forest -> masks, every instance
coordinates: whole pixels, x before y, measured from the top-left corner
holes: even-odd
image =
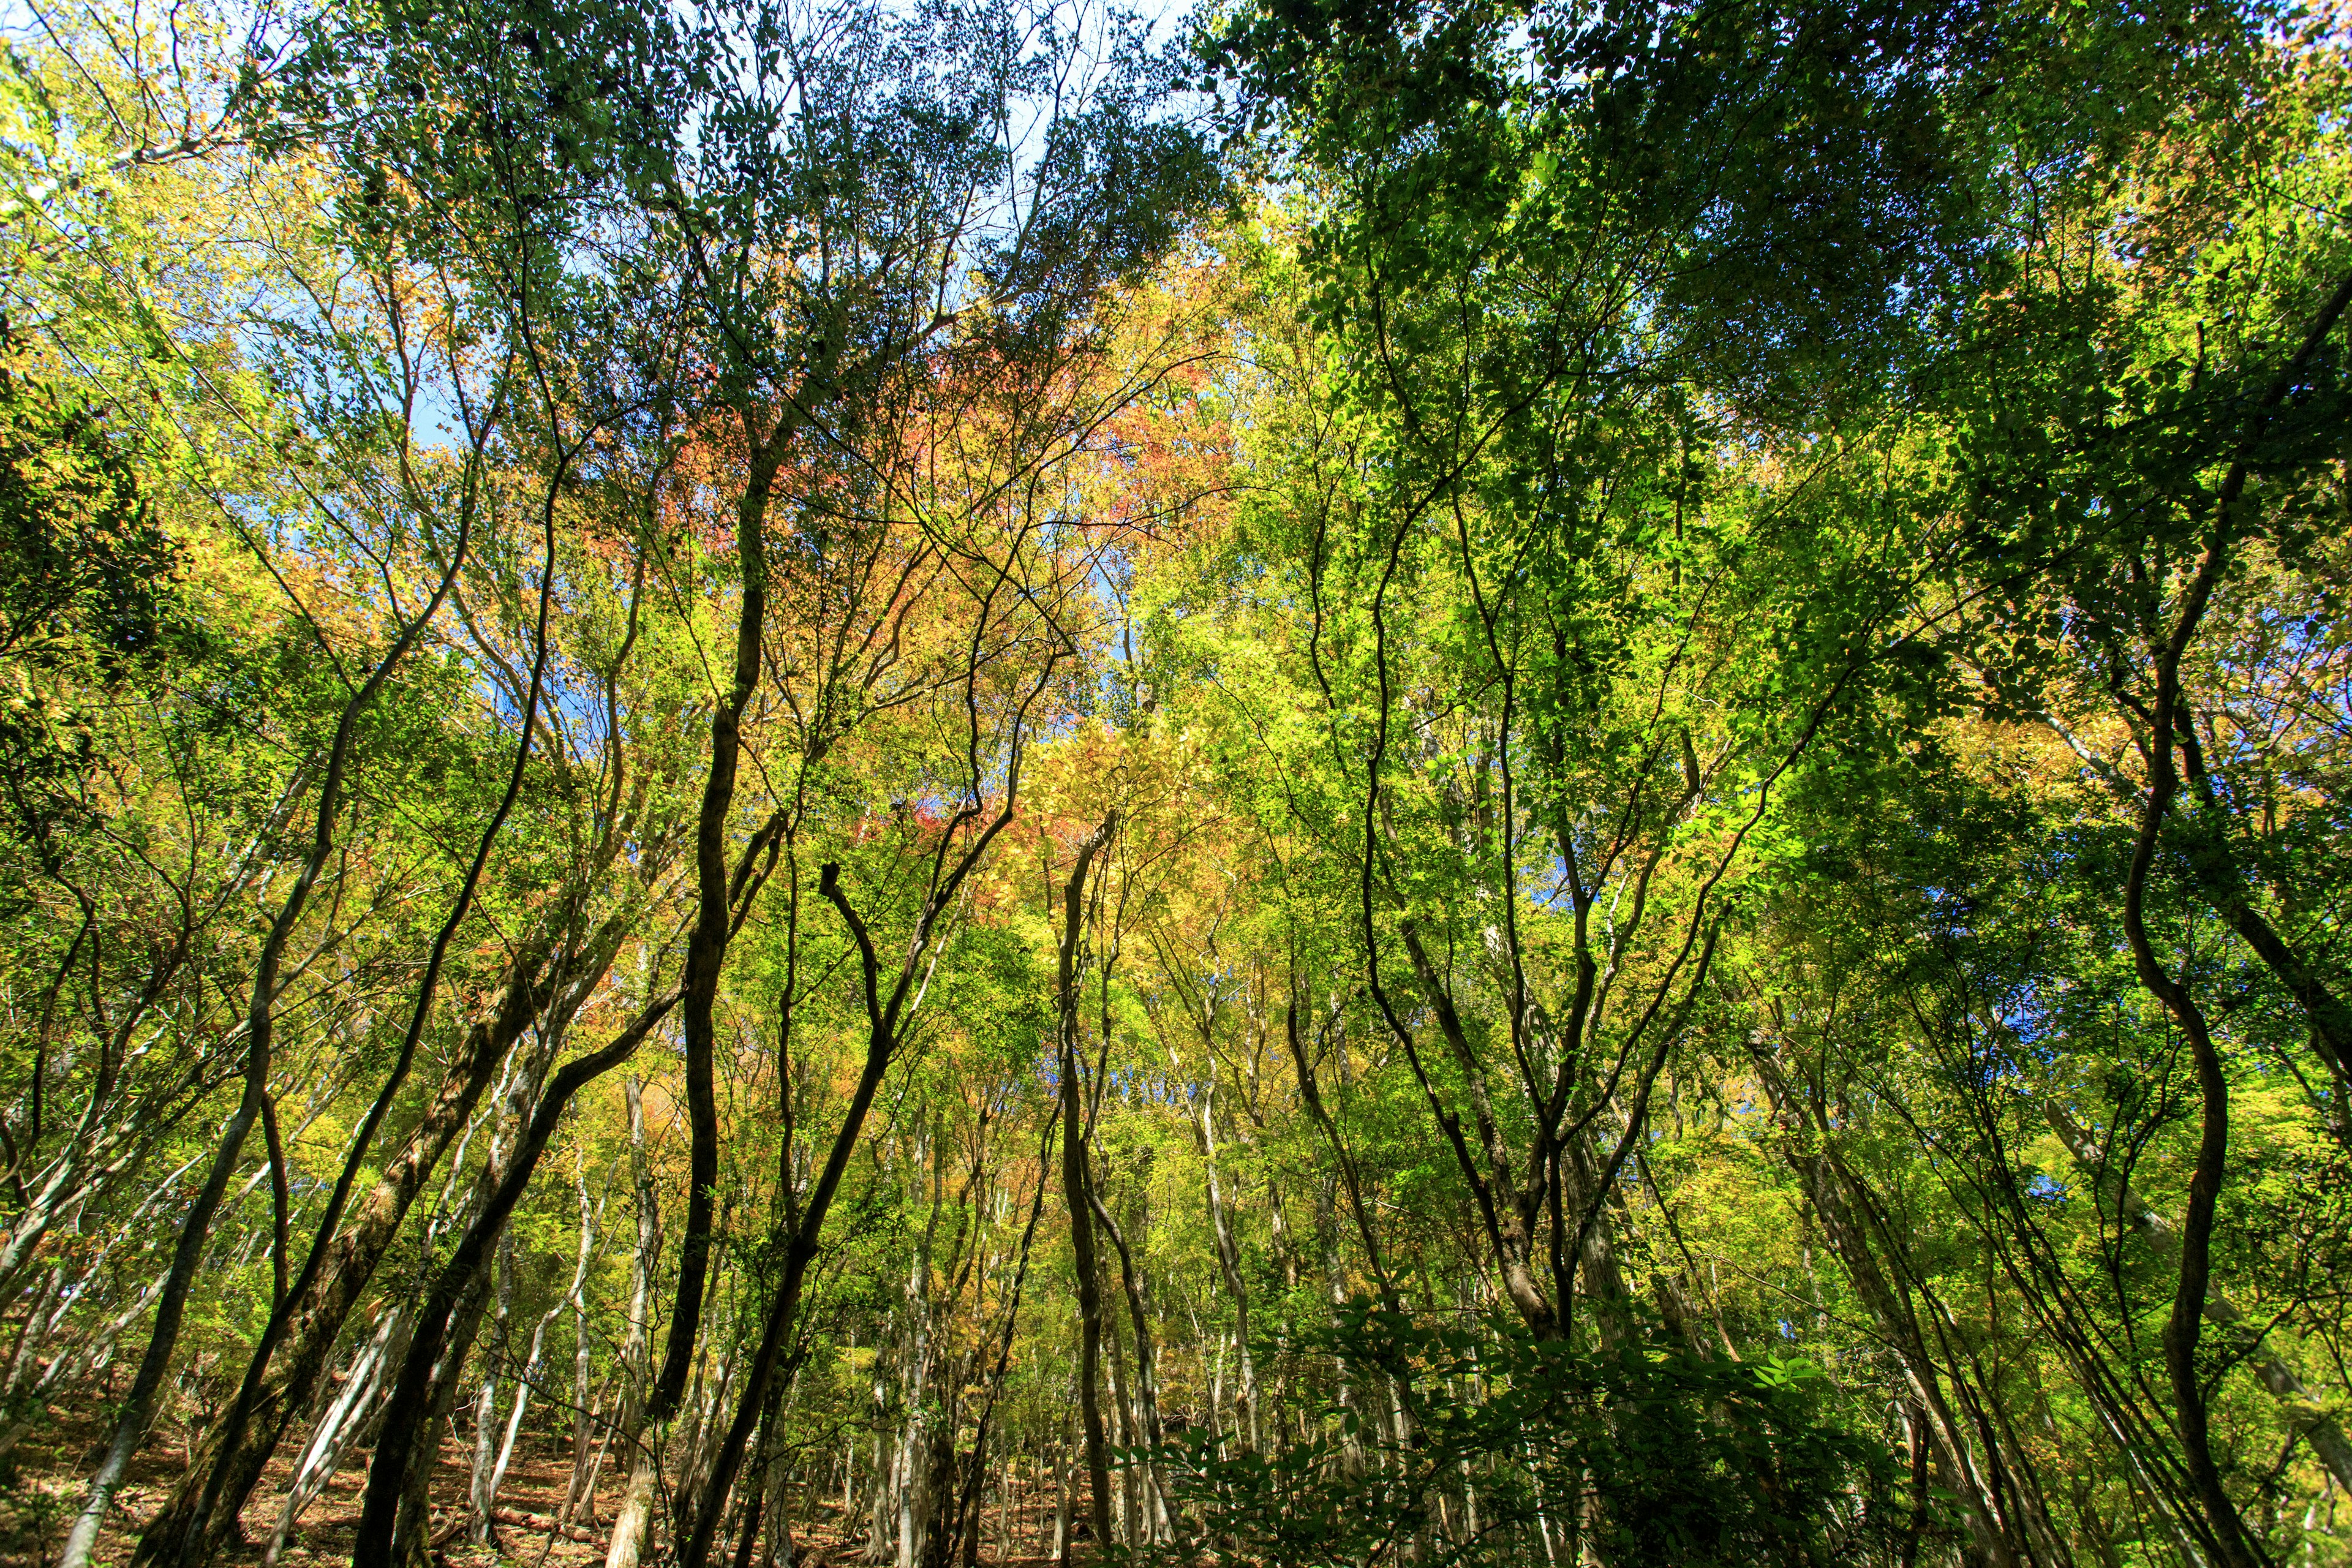
[[[2352,1559],[2352,17],[2336,0],[1228,0],[1139,16],[1101,0],[20,0],[0,16],[0,1562],[32,1568],[2329,1568]]]

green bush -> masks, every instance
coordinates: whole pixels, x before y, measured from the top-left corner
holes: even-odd
[[[1407,1415],[1402,1433],[1328,1400],[1315,1436],[1250,1456],[1196,1434],[1129,1463],[1157,1460],[1181,1521],[1175,1545],[1135,1552],[1135,1562],[1282,1564],[1282,1568],[1365,1568],[1386,1562],[1471,1565],[1596,1560],[1608,1564],[1826,1564],[1890,1562],[1906,1521],[1893,1493],[1894,1462],[1883,1446],[1824,1418],[1822,1374],[1803,1361],[1714,1361],[1654,1334],[1611,1351],[1584,1351],[1503,1322],[1475,1328],[1434,1326],[1357,1300],[1308,1350],[1335,1359],[1367,1403],[1395,1397]]]

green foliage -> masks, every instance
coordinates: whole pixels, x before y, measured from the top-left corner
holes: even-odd
[[[82,776],[94,763],[89,699],[153,659],[171,626],[181,551],[160,526],[142,489],[133,461],[95,407],[70,405],[71,394],[23,374],[14,363],[16,346],[0,322],[0,779],[5,782],[8,831],[42,856],[55,855],[54,837],[94,820]]]
[[[1130,1454],[1128,1463],[1164,1462],[1194,1531],[1170,1556],[1138,1552],[1135,1560],[1342,1566],[1413,1559],[1450,1564],[1520,1563],[1545,1553],[1537,1540],[1549,1531],[1558,1552],[1587,1552],[1604,1564],[1863,1563],[1889,1561],[1907,1520],[1891,1496],[1893,1460],[1872,1438],[1844,1429],[1825,1407],[1822,1373],[1800,1360],[1742,1362],[1701,1356],[1670,1339],[1629,1340],[1613,1349],[1580,1351],[1502,1321],[1468,1329],[1418,1321],[1358,1298],[1294,1345],[1292,1353],[1327,1355],[1360,1400],[1315,1411],[1309,1437],[1255,1455],[1201,1433],[1165,1455]],[[1441,1520],[1435,1499],[1466,1480],[1475,1495]]]
[[[2272,1560],[2342,1563],[2352,958],[2352,356],[2336,301],[2352,274],[2352,64],[2338,18],[2278,5],[1765,0],[1243,0],[1205,16],[1195,58],[1153,53],[1136,21],[1020,4],[360,0],[279,16],[47,9],[0,79],[0,1465],[111,1405],[246,1067],[257,960],[295,889],[262,1083],[278,1125],[234,1161],[162,1398],[197,1457],[341,1176],[387,1226],[306,1353],[352,1391],[364,1347],[438,1287],[456,1307],[421,1441],[495,1447],[519,1400],[525,1457],[608,1452],[599,1526],[635,1452],[689,1509],[730,1426],[749,1442],[706,1523],[914,1568],[1049,1552],[1057,1505],[1087,1559],[1231,1563],[2227,1564],[2232,1530]],[[472,1234],[549,1082],[675,991],[695,931],[708,986],[555,1121],[502,1239]],[[1088,1500],[1076,1408],[1089,1392],[1124,1464]],[[697,1352],[651,1437],[636,1429],[672,1331]],[[712,1268],[698,1316],[680,1310],[684,1233],[709,1219]],[[1173,84],[1229,89],[1222,147]],[[62,1505],[20,1479],[5,1506],[49,1531]],[[1108,832],[1065,925],[1075,845]]]

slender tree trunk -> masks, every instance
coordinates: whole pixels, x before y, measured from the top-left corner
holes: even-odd
[[[1125,1371],[1125,1346],[1118,1313],[1107,1314],[1105,1325],[1105,1363],[1118,1444],[1125,1450],[1137,1447],[1140,1436],[1132,1390]],[[1130,1550],[1141,1544],[1140,1479],[1136,1467],[1123,1464],[1118,1474],[1114,1523],[1115,1532],[1110,1542]]]
[[[2002,1504],[1975,1450],[1965,1424],[1950,1407],[1937,1363],[1916,1322],[1883,1274],[1857,1225],[1848,1215],[1833,1173],[1819,1169],[1826,1161],[1807,1161],[1813,1173],[1805,1184],[1832,1242],[1900,1364],[1915,1402],[1927,1414],[1946,1470],[1948,1485],[1958,1497],[1979,1552],[1998,1568],[2008,1568],[2031,1561],[2016,1522]]]
[[[1347,1281],[1339,1250],[1338,1227],[1333,1211],[1334,1182],[1328,1170],[1318,1186],[1318,1228],[1322,1243],[1327,1294],[1335,1311],[1349,1299]],[[1344,1423],[1341,1437],[1341,1461],[1349,1476],[1361,1475],[1365,1466],[1361,1432],[1361,1419]],[[1346,1359],[1334,1353],[1331,1359],[1337,1405],[1343,1413],[1354,1414],[1357,1397]]]
[[[424,1463],[408,1463],[393,1472],[400,1489],[391,1501],[394,1521],[389,1529],[369,1531],[363,1497],[362,1527],[355,1542],[354,1563],[402,1568],[431,1568],[436,1534],[431,1528],[431,1489],[443,1432],[453,1432],[453,1412],[463,1388],[464,1363],[488,1308],[491,1294],[488,1271],[476,1268],[463,1289],[446,1329],[444,1355],[435,1365],[415,1408],[423,1410],[421,1422],[404,1416],[397,1384],[388,1429],[396,1422],[411,1429],[410,1442],[424,1451]],[[372,1463],[369,1477],[372,1492],[380,1467]],[[380,1563],[375,1554],[379,1549],[387,1552]]]
[[[1071,1542],[1073,1459],[1070,1445],[1066,1440],[1054,1455],[1055,1495],[1050,1553],[1056,1563],[1067,1563],[1071,1558]]]
[[[2011,1514],[1946,1394],[1941,1373],[1906,1296],[1887,1279],[1850,1203],[1843,1172],[1823,1149],[1789,1153],[1789,1163],[1908,1384],[1911,1399],[1927,1418],[1944,1468],[1947,1486],[1959,1503],[1974,1548],[1994,1568],[2013,1568],[2032,1559],[2019,1521]],[[1759,1045],[1750,1052],[1780,1115],[1795,1128],[1806,1128],[1807,1115],[1793,1089]]]
[[[891,1531],[895,1524],[899,1451],[890,1438],[887,1394],[878,1354],[872,1394],[873,1415],[871,1471],[873,1481],[867,1506],[867,1540],[862,1560],[876,1565],[889,1560],[891,1553]]]
[[[2198,1354],[2210,1268],[2210,1239],[2227,1160],[2230,1091],[2202,1008],[2157,957],[2144,918],[2145,894],[2161,829],[2178,786],[2174,752],[2179,665],[2222,571],[2226,537],[2217,531],[2200,559],[2175,623],[2157,658],[2157,689],[2148,722],[2149,786],[2124,889],[2123,923],[2137,974],[2144,987],[2164,1005],[2189,1041],[2199,1089],[2201,1122],[2183,1224],[2177,1288],[2164,1338],[2166,1365],[2175,1403],[2175,1421],[2188,1474],[2223,1568],[2261,1568],[2262,1559],[2225,1489],[2210,1447],[2210,1415]]]
[[[547,1329],[569,1303],[561,1300],[536,1321],[522,1362],[515,1374],[515,1392],[494,1463],[489,1471],[482,1506],[485,1515],[494,1509],[518,1444],[532,1386],[532,1379],[540,1368]]]
[[[298,1283],[278,1349],[264,1367],[243,1425],[206,1435],[164,1507],[142,1535],[138,1563],[151,1568],[180,1552],[204,1513],[205,1545],[192,1548],[199,1558],[218,1554],[291,1423],[311,1399],[342,1329],[394,1244],[408,1213],[469,1121],[509,1051],[547,1008],[583,995],[610,963],[622,926],[610,921],[570,963],[551,962],[548,948],[533,943],[511,963],[496,1011],[475,1021],[425,1112],[405,1136],[336,1236],[307,1291]],[[567,1020],[549,1017],[551,1029]]]
[[[711,759],[696,825],[697,913],[688,943],[684,988],[685,1076],[690,1137],[688,1208],[680,1246],[678,1275],[663,1363],[648,1404],[647,1421],[658,1428],[675,1415],[692,1367],[707,1287],[719,1149],[714,1062],[716,1046],[715,999],[734,926],[730,848],[730,825],[741,746],[741,720],[759,681],[768,582],[763,534],[773,479],[791,434],[782,426],[762,439],[746,420],[751,463],[737,509],[737,556],[743,581],[730,685],[711,717]],[[690,1532],[691,1492],[678,1489],[674,1531],[682,1539]],[[633,1474],[632,1499],[641,1489]]]
[[[1062,1120],[1063,1191],[1070,1225],[1080,1324],[1078,1400],[1095,1551],[1107,1552],[1110,1543],[1110,1487],[1107,1441],[1098,1396],[1103,1328],[1094,1233],[1088,1155],[1089,1135],[1080,1091],[1079,1059],[1081,945],[1088,869],[1113,829],[1108,823],[1081,845],[1064,892],[1063,925],[1057,955],[1058,1067]],[[1068,1532],[1063,1531],[1057,1558],[1068,1560]]]
[[[1195,989],[1179,981],[1171,956],[1163,950],[1163,963],[1181,998],[1203,1053],[1198,1081],[1185,1081],[1185,1103],[1203,1168],[1206,1203],[1221,1274],[1234,1310],[1243,1424],[1247,1449],[1255,1453],[1260,1443],[1260,1421],[1255,1372],[1250,1342],[1250,1293],[1241,1268],[1240,1250],[1222,1185],[1214,1114],[1218,1083],[1215,1031],[1221,999],[1213,984],[1203,984]],[[1303,1093],[1313,1097],[1312,1074],[1299,1053],[1294,1007],[1287,1017],[1288,1038],[1300,1072]],[[1179,1080],[1190,1079],[1171,1040],[1162,1034],[1162,1044]],[[1274,1205],[1278,1237],[1279,1196]]]
[[[211,1224],[246,1137],[257,1116],[265,1089],[269,1060],[267,1045],[257,1047],[245,1092],[218,1144],[212,1172],[184,1219],[142,1361],[115,1424],[113,1436],[90,1482],[86,1504],[68,1533],[59,1568],[85,1568],[111,1501],[152,1421],[156,1399],[179,1331],[187,1299],[209,1236]]]
[[[405,1315],[396,1307],[384,1310],[373,1334],[353,1361],[341,1393],[330,1405],[299,1457],[278,1520],[264,1552],[263,1568],[273,1568],[300,1516],[331,1479],[372,1414],[388,1369],[405,1352]]]
[[[2296,352],[2251,412],[2235,458],[2212,496],[2205,546],[2168,625],[2159,626],[2153,658],[2154,691],[2142,717],[2148,782],[2124,889],[2123,923],[2137,977],[2170,1015],[2189,1044],[2200,1102],[2200,1137],[2181,1227],[2178,1282],[2163,1342],[2184,1462],[2224,1568],[2259,1568],[2264,1559],[2222,1483],[2210,1447],[2210,1417],[2198,1354],[2210,1284],[2211,1233],[2227,1161],[2230,1090],[2203,1010],[2158,956],[2145,921],[2146,890],[2160,837],[2180,783],[2176,762],[2179,738],[2191,729],[2180,707],[2179,668],[2224,572],[2254,452],[2267,426],[2352,300],[2352,275],[2346,276],[2315,316]],[[2224,885],[2220,903],[2305,1006],[2315,1040],[2335,1045],[2328,1032],[2346,1021],[2343,1011]],[[2220,879],[2217,869],[2203,879],[2210,894]],[[2331,1067],[2341,1071],[2340,1050],[2330,1048]]]
[[[759,1559],[760,1568],[792,1568],[794,1559],[790,1505],[790,1488],[793,1468],[781,1442],[782,1410],[777,1416],[778,1428],[768,1440],[761,1475],[765,1531]]]
[[[650,1516],[657,1457],[647,1436],[647,1409],[651,1389],[649,1311],[652,1288],[659,1261],[661,1233],[658,1202],[646,1146],[641,1080],[632,1075],[625,1085],[637,1228],[632,1276],[632,1300],[623,1359],[627,1384],[624,1392],[616,1436],[623,1452],[629,1456],[628,1477],[608,1544],[606,1568],[635,1568]],[[586,1502],[593,1511],[593,1489]]]
[[[895,1561],[898,1568],[919,1568],[930,1505],[929,1468],[926,1462],[928,1401],[932,1371],[931,1245],[939,1209],[934,1203],[931,1224],[927,1226],[910,1265],[907,1289],[908,1342],[900,1390],[903,1409],[897,1469],[899,1479],[896,1509]],[[934,1145],[934,1161],[943,1155]],[[919,1142],[917,1165],[920,1164],[921,1147]]]
[[[579,1516],[583,1497],[591,1494],[590,1464],[595,1422],[594,1404],[601,1402],[601,1395],[592,1401],[591,1384],[593,1363],[586,1288],[599,1211],[592,1206],[585,1179],[584,1155],[577,1173],[577,1192],[581,1218],[581,1240],[573,1286],[568,1300],[572,1310],[575,1339],[573,1361],[573,1389],[574,1429],[572,1461],[564,1501],[556,1517],[560,1525],[571,1523]],[[593,1501],[587,1511],[593,1519]],[[641,1124],[641,1111],[635,1121]]]
[[[1049,1120],[1040,1147],[1038,1178],[1018,1249],[994,1360],[986,1373],[970,1450],[952,1494],[953,1538],[937,1542],[926,1568],[946,1568],[950,1561],[960,1560],[965,1568],[977,1568],[982,1531],[988,1456],[994,1433],[993,1418],[1003,1390],[1023,1303],[1036,1229],[1042,1218],[1050,1181],[1052,1143],[1057,1123]],[[1008,1445],[1000,1445],[1000,1537],[1009,1536],[1010,1481],[1012,1458]],[[943,1433],[942,1477],[954,1476],[952,1420]],[[976,1346],[966,1364],[976,1367],[984,1352]],[[970,1375],[959,1380],[959,1386],[970,1386]]]
[[[2267,1351],[2249,1360],[2258,1378],[2276,1400],[2290,1428],[2301,1435],[2341,1489],[2352,1495],[2352,1449],[2336,1418],[2320,1404],[2298,1375],[2275,1354]],[[2117,1184],[2118,1209],[2125,1223],[2145,1238],[2170,1268],[2178,1268],[2179,1240],[2177,1231],[2126,1182]],[[2095,1176],[2105,1168],[2095,1142],[2054,1100],[2043,1100],[2044,1118],[2084,1172]],[[2231,1330],[2245,1321],[2245,1313],[2219,1289],[2208,1290],[2204,1316],[2218,1327]]]
[[[253,978],[246,1023],[246,1064],[241,1099],[220,1135],[210,1171],[182,1223],[141,1364],[89,1487],[84,1509],[70,1528],[60,1558],[60,1568],[84,1568],[133,1455],[146,1436],[216,1211],[237,1166],[246,1139],[265,1108],[273,1062],[274,1013],[284,952],[332,849],[342,801],[343,785],[356,721],[438,608],[455,575],[454,565],[422,614],[406,627],[364,684],[344,706],[329,751],[311,844],[297,878],[264,939]]]
[[[489,1351],[484,1359],[475,1406],[474,1427],[475,1441],[468,1491],[472,1515],[467,1536],[477,1545],[488,1545],[494,1540],[494,1522],[491,1517],[499,1458],[498,1364],[511,1358],[514,1249],[512,1232],[508,1231],[493,1253],[493,1332]],[[525,1385],[518,1379],[517,1409],[519,1418]],[[493,1169],[499,1164],[499,1155],[493,1152]]]
[[[1009,768],[1000,807],[944,874],[939,874],[886,991],[886,972],[870,929],[842,890],[838,863],[825,863],[820,868],[819,895],[831,903],[851,933],[858,962],[867,1020],[866,1054],[826,1157],[791,1217],[780,1279],[749,1362],[734,1413],[709,1466],[708,1479],[681,1507],[688,1521],[677,1554],[680,1568],[703,1568],[772,1379],[784,1357],[795,1325],[809,1268],[816,1259],[824,1227],[877,1092],[898,1047],[912,1004],[920,1005],[915,983],[929,972],[924,963],[940,921],[996,837],[1011,820],[1018,793],[1018,752]],[[981,815],[976,803],[966,819]]]
[[[431,1473],[430,1417],[421,1424],[417,1416],[429,1407],[445,1407],[453,1394],[440,1394],[461,1375],[463,1357],[482,1313],[479,1276],[573,1093],[589,1080],[625,1061],[678,999],[674,994],[646,1006],[612,1044],[566,1063],[541,1093],[509,1161],[487,1194],[480,1211],[430,1290],[394,1389],[393,1407],[372,1463],[353,1556],[357,1568],[390,1568],[395,1557],[413,1562],[424,1549],[416,1533],[400,1529],[404,1523],[422,1524],[422,1516],[409,1502]]]
[[[1192,1102],[1196,1140],[1203,1157],[1206,1197],[1220,1270],[1234,1308],[1240,1401],[1243,1406],[1247,1449],[1255,1453],[1260,1446],[1260,1423],[1256,1375],[1250,1342],[1250,1293],[1241,1268],[1240,1250],[1221,1185],[1213,1116],[1214,1080],[1213,1072],[1209,1081],[1196,1090]]]
[[[1143,1520],[1151,1542],[1172,1537],[1164,1500],[1164,1482],[1158,1453],[1163,1443],[1157,1393],[1155,1338],[1151,1331],[1146,1284],[1138,1268],[1125,1236],[1098,1197],[1093,1197],[1093,1213],[1117,1252],[1135,1339],[1134,1406],[1138,1436],[1154,1457],[1148,1466],[1141,1468],[1141,1484],[1149,1493],[1149,1514]]]
[[[447,952],[467,917],[492,850],[522,789],[544,687],[555,564],[555,498],[569,469],[573,448],[562,450],[542,508],[543,559],[530,676],[519,716],[517,747],[506,785],[429,952],[396,1061],[351,1144],[298,1281],[289,1289],[285,1275],[284,1204],[279,1204],[278,1284],[271,1312],[228,1410],[216,1425],[212,1447],[242,1461],[226,1468],[216,1463],[190,1466],[179,1495],[142,1537],[139,1559],[198,1563],[222,1540],[238,1534],[238,1514],[268,1458],[282,1436],[286,1415],[268,1421],[257,1445],[248,1428],[268,1394],[268,1373],[300,1298],[310,1294],[329,1258],[348,1199],[378,1131],[408,1074],[435,1001]],[[432,603],[372,679],[371,687],[431,618],[454,584],[467,551],[474,512],[470,494],[457,544]],[[261,1108],[270,1134],[273,1163],[279,1161],[267,1099]]]

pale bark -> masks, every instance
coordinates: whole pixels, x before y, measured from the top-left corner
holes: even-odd
[[[1148,1542],[1172,1540],[1173,1533],[1165,1503],[1165,1478],[1157,1455],[1164,1441],[1158,1402],[1155,1338],[1151,1331],[1147,1283],[1139,1268],[1123,1231],[1097,1195],[1090,1194],[1094,1214],[1117,1252],[1135,1338],[1136,1373],[1133,1382],[1134,1434],[1154,1456],[1137,1479],[1136,1467],[1129,1467],[1129,1492],[1139,1489],[1146,1493]]]
[[[1233,1221],[1223,1194],[1214,1118],[1215,1076],[1213,1049],[1203,1046],[1207,1053],[1203,1081],[1188,1086],[1187,1102],[1196,1142],[1202,1158],[1205,1195],[1220,1271],[1234,1310],[1239,1388],[1247,1450],[1255,1453],[1261,1446],[1259,1398],[1255,1369],[1250,1343],[1250,1292],[1242,1270],[1240,1251]],[[1181,1065],[1171,1049],[1171,1063],[1181,1075]],[[1211,1026],[1205,1018],[1201,1026],[1204,1032]]]
[[[2011,1568],[2031,1561],[2021,1525],[2002,1504],[1967,1428],[1947,1397],[1942,1374],[1905,1296],[1885,1277],[1859,1225],[1851,1216],[1840,1173],[1823,1154],[1790,1158],[1801,1183],[1886,1344],[1893,1351],[1914,1403],[1925,1413],[1949,1488],[1960,1504],[1975,1548],[1997,1568]]]
[[[478,1213],[426,1296],[416,1334],[400,1370],[386,1425],[373,1458],[354,1550],[354,1562],[362,1568],[385,1568],[392,1561],[415,1562],[424,1553],[422,1498],[431,1472],[432,1411],[446,1405],[441,1390],[454,1388],[480,1319],[486,1265],[506,1234],[507,1222],[574,1093],[594,1078],[626,1060],[677,1001],[676,992],[646,1005],[612,1043],[567,1062],[535,1096],[518,1090],[517,1104],[530,1100],[530,1114],[503,1167],[485,1171]],[[549,1036],[541,1057],[559,1049],[561,1036]]]
[[[646,1142],[641,1079],[632,1075],[625,1083],[635,1207],[636,1229],[628,1326],[622,1354],[625,1383],[614,1440],[629,1458],[628,1478],[608,1543],[605,1568],[636,1568],[649,1521],[656,1480],[656,1454],[646,1439],[646,1403],[650,1389],[650,1303],[654,1279],[658,1268],[661,1236],[659,1208]],[[593,1514],[593,1483],[583,1492],[583,1505]]]
[[[493,1465],[496,1458],[499,1363],[510,1358],[514,1263],[512,1236],[509,1231],[494,1253],[493,1338],[483,1362],[474,1411],[474,1449],[467,1489],[472,1514],[467,1537],[478,1545],[488,1544],[494,1540],[493,1502]],[[492,1169],[501,1166],[500,1155],[494,1145]],[[518,1416],[522,1394],[518,1386]]]
[[[592,1207],[585,1178],[585,1155],[579,1162],[576,1177],[582,1236],[580,1256],[568,1301],[572,1310],[575,1343],[573,1361],[573,1390],[574,1430],[572,1462],[565,1500],[556,1515],[559,1524],[574,1523],[583,1498],[591,1500],[588,1514],[593,1521],[593,1490],[592,1451],[601,1394],[592,1396],[591,1381],[593,1367],[592,1344],[585,1284],[602,1209],[601,1202]]]
[[[483,1510],[486,1516],[493,1512],[515,1449],[535,1378],[540,1371],[548,1326],[569,1306],[569,1300],[561,1300],[537,1320],[515,1382],[515,1393],[495,1460],[484,1489]]]
[[[263,1568],[274,1568],[296,1522],[331,1480],[363,1427],[389,1368],[405,1349],[404,1318],[398,1310],[383,1311],[374,1331],[347,1373],[342,1389],[330,1405],[299,1458],[279,1517],[263,1553]]]

